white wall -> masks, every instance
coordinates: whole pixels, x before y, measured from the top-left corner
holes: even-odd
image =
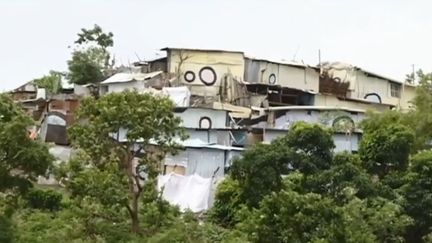
[[[185,175],[191,175],[195,173],[205,178],[210,178],[219,166],[219,169],[215,176],[220,177],[224,176],[225,158],[225,152],[227,151],[217,149],[201,148],[203,149],[195,148],[186,148],[185,150],[173,156],[169,154],[165,160],[165,164],[172,165],[177,164],[186,167],[186,171]]]
[[[181,126],[188,128],[200,128],[200,119],[204,117],[208,117],[211,121],[211,128],[216,129],[227,128],[227,121],[228,117],[227,115],[227,111],[210,109],[200,108],[188,108],[181,112],[179,111],[174,112],[176,116],[181,118],[183,122]]]
[[[330,127],[332,126],[334,119],[335,119],[341,116],[347,116],[352,119],[357,127],[364,118],[366,114],[360,113],[339,111],[335,110],[335,111],[307,110],[292,110],[290,111],[286,111],[285,115],[283,115],[275,119],[275,124],[276,125],[272,126],[266,122],[259,127],[275,128],[280,129],[287,129],[294,123],[299,121],[303,121],[309,123],[319,123],[325,125],[324,123],[328,123],[326,125]]]
[[[228,130],[203,130],[187,129],[187,132],[189,136],[189,139],[198,139],[206,143],[215,143],[220,145],[231,146],[231,139]]]
[[[296,66],[270,62],[261,60],[246,59],[246,65],[247,65],[245,77],[247,78],[249,82],[254,82],[269,84],[274,84],[297,89],[302,89],[311,90],[317,92],[319,91],[319,73],[313,69],[308,67]],[[270,79],[271,74],[275,76],[276,82],[272,83]]]
[[[201,50],[172,50],[168,52],[168,67],[170,73],[180,74],[180,82],[190,88],[192,94],[204,96],[214,96],[218,94],[222,78],[229,73],[233,75],[236,79],[242,80],[244,75],[244,58],[243,53],[223,52],[224,51],[217,52]],[[214,83],[207,85],[200,79],[200,70],[205,67],[210,67],[216,74]],[[189,82],[184,79],[184,74],[187,72],[192,72],[196,78]],[[214,75],[205,75],[204,79],[209,78],[213,80]],[[180,58],[185,59],[181,64]]]
[[[396,106],[400,104],[401,98],[391,96],[391,82],[385,78],[381,78],[370,75],[361,70],[354,68],[349,69],[342,69],[340,70],[332,69],[328,72],[334,77],[338,77],[344,82],[350,82],[349,91],[347,95],[351,98],[362,99],[368,94],[375,93],[379,95],[383,104],[390,104]],[[401,96],[402,94],[402,87],[401,89]]]
[[[274,140],[287,134],[288,131],[282,130],[265,130],[263,136],[263,142],[268,143],[269,143]]]
[[[337,147],[333,150],[336,152],[348,151],[349,152],[354,151],[358,151],[358,148],[359,138],[358,134],[347,135],[343,134],[335,134],[333,135],[335,146]]]
[[[122,92],[126,90],[130,90],[137,89],[138,91],[142,91],[145,90],[144,82],[142,81],[133,81],[129,82],[113,83],[107,84],[107,85],[108,88],[107,93],[117,93]]]
[[[334,152],[338,152],[347,151],[349,152],[354,151],[358,151],[359,135],[360,134],[353,134],[350,136],[348,136],[344,134],[333,134],[334,143],[336,147],[335,146]],[[268,143],[279,137],[286,135],[288,131],[282,130],[266,130],[263,137],[263,142]]]
[[[389,106],[384,104],[364,103],[354,101],[344,100],[338,99],[337,97],[330,95],[318,94],[314,96],[314,105],[317,106],[324,106],[341,107],[353,109],[371,110],[380,111],[380,112],[384,111],[389,110]]]

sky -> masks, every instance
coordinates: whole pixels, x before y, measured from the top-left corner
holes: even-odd
[[[432,16],[430,12],[432,1],[376,0],[349,1],[343,0],[305,0],[301,1],[281,0],[181,0],[140,0],[0,0],[0,91],[10,90],[28,81],[42,76],[51,70],[66,71],[71,49],[67,47],[73,44],[81,28],[90,28],[95,24],[100,25],[103,29],[114,33],[114,45],[112,49],[117,63],[125,65],[138,60],[137,56],[142,60],[148,60],[156,57],[162,47],[181,47],[238,50],[252,56],[280,60],[293,60],[314,65],[318,63],[318,50],[321,50],[321,61],[340,61],[349,63],[386,76],[401,80],[412,70],[412,65],[427,71],[432,71]]]

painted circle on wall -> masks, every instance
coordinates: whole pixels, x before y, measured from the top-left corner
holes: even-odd
[[[199,128],[202,129],[210,129],[212,126],[212,122],[210,118],[205,116],[203,117],[201,117],[199,121]]]
[[[333,120],[332,128],[336,130],[335,131],[341,132],[354,131],[355,127],[355,124],[353,120],[348,116],[340,116]]]
[[[269,84],[275,84],[276,82],[276,75],[274,74],[270,74],[269,77]]]
[[[184,80],[187,82],[193,82],[195,79],[195,73],[192,71],[186,71],[184,75]]]
[[[204,67],[199,71],[199,77],[202,82],[206,85],[209,86],[214,85],[217,79],[217,77],[216,73],[214,69],[208,66]]]
[[[372,102],[378,103],[382,103],[381,97],[376,93],[369,93],[365,95],[364,98],[365,99]]]

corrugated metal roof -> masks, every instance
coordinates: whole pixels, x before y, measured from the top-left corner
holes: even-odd
[[[135,81],[141,81],[150,79],[154,77],[163,73],[162,71],[155,71],[157,72],[145,73],[136,73],[130,72],[132,73],[119,73],[115,74],[101,83],[102,84],[119,83]]]
[[[281,111],[288,110],[322,110],[326,111],[333,110],[341,110],[351,112],[365,113],[366,111],[362,109],[356,109],[344,107],[328,106],[279,106],[275,107],[264,108],[256,107],[252,107],[252,110],[258,110],[256,111],[263,110],[272,111],[276,111],[283,110]]]
[[[388,77],[384,75],[378,74],[374,72],[367,70],[363,68],[361,68],[357,66],[355,66],[356,69],[361,71],[365,73],[370,76],[375,77],[386,80],[393,82],[402,84],[403,82],[399,80]]]
[[[358,66],[347,63],[341,62],[323,62],[322,65],[322,67],[326,68],[330,68],[338,70],[342,70],[346,69],[357,70],[362,72],[370,76],[375,77],[393,82],[402,84],[403,82],[394,78],[393,78],[383,75],[377,73]]]
[[[69,82],[69,80],[62,77],[61,80],[61,84],[63,89],[72,89],[74,88],[74,84]]]
[[[220,52],[235,53],[244,54],[244,52],[240,51],[223,50],[219,49],[207,49],[189,48],[180,48],[170,47],[166,47],[159,50],[162,50],[160,51],[177,50],[193,51],[208,52]]]
[[[283,60],[277,61],[270,58],[256,58],[252,56],[246,55],[245,54],[245,58],[250,59],[256,61],[268,62],[271,63],[285,65],[299,67],[304,68],[308,67],[313,68],[318,68],[318,67],[311,65],[306,64],[292,61]]]
[[[231,150],[238,151],[242,151],[245,149],[243,148],[235,147],[222,145],[214,143],[208,143],[196,138],[192,139],[187,139],[183,141],[177,138],[174,138],[174,142],[175,142],[182,146],[186,148],[206,148],[222,150],[226,150],[231,151]],[[151,140],[150,139],[149,144],[157,145],[157,143],[155,140]],[[122,137],[119,142],[125,142],[127,141],[126,137]],[[143,140],[138,140],[137,143],[138,143]],[[115,133],[114,135],[113,133],[113,137],[116,137]]]
[[[311,90],[305,89],[291,88],[293,87],[284,86],[277,84],[258,83],[252,83],[245,81],[243,81],[244,84],[248,86],[263,86],[278,89],[289,89],[299,91],[306,93],[313,94],[318,94],[318,92]]]
[[[199,139],[195,139],[197,138],[193,139],[189,139],[182,141],[175,141],[177,142],[184,147],[189,148],[206,148],[224,150],[231,150],[242,151],[245,149],[243,148],[235,147],[222,145],[214,143],[207,143]]]

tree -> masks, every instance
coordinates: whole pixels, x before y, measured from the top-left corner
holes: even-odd
[[[237,223],[236,218],[236,213],[244,206],[244,202],[241,197],[242,190],[239,185],[238,181],[234,180],[230,177],[228,177],[218,186],[217,191],[215,197],[215,202],[209,214],[211,220],[224,227],[233,227]]]
[[[81,165],[75,166],[75,170],[71,177],[70,188],[74,196],[90,196],[99,200],[102,204],[124,208],[128,211],[132,224],[133,233],[139,233],[139,202],[147,185],[149,190],[154,190],[154,183],[159,163],[166,153],[178,151],[179,147],[176,140],[185,138],[184,131],[179,127],[181,120],[172,114],[173,104],[168,98],[156,96],[149,94],[140,94],[135,91],[125,91],[127,92],[106,95],[97,100],[93,98],[84,99],[78,113],[78,119],[82,120],[70,129],[70,138],[74,146],[84,152],[80,158]],[[137,168],[143,168],[148,175],[148,184],[142,185],[140,173],[135,172]]]
[[[432,73],[424,73],[421,69],[416,73],[419,78],[419,84],[416,88],[416,96],[412,102],[415,108],[416,109],[409,114],[412,119],[413,123],[413,128],[416,134],[415,149],[417,151],[422,149],[426,149],[431,148],[432,136],[432,131],[430,128],[432,125],[432,92]]]
[[[231,170],[231,175],[233,179],[237,181],[239,186],[241,189],[240,197],[242,203],[252,207],[256,207],[264,196],[274,191],[280,190],[282,186],[282,180],[281,175],[288,173],[288,166],[289,158],[294,154],[289,148],[278,146],[272,143],[271,145],[261,144],[255,146],[244,152],[242,158],[233,162]]]
[[[322,195],[329,196],[337,201],[335,202],[344,203],[343,198],[345,197],[344,192],[345,188],[353,188],[355,197],[362,199],[375,197],[383,193],[382,189],[377,179],[375,179],[363,169],[362,162],[359,157],[359,156],[346,153],[336,154],[333,159],[331,168],[304,179],[304,181],[300,188],[305,191],[308,192],[318,193]]]
[[[232,178],[238,181],[239,185],[242,190],[241,196],[244,202],[249,206],[255,207],[263,197],[273,191],[277,191],[281,189],[282,183],[281,175],[297,170],[307,175],[315,173],[329,168],[332,160],[332,150],[334,146],[330,131],[325,129],[319,125],[313,125],[302,122],[293,125],[285,137],[273,141],[270,145],[260,144],[246,151],[241,158],[233,163],[231,171]]]
[[[27,129],[33,124],[31,118],[26,115],[23,110],[16,105],[6,94],[0,94],[0,192],[6,193],[23,192],[27,191],[32,186],[32,182],[35,181],[38,175],[45,175],[53,160],[53,158],[49,153],[47,146],[38,141],[32,140],[29,136]]]
[[[101,47],[104,48],[112,47],[114,43],[113,40],[113,34],[112,32],[104,33],[101,27],[97,25],[94,25],[93,29],[87,29],[83,28],[81,29],[81,33],[77,33],[79,38],[74,42],[77,44],[86,44],[94,42],[95,43]]]
[[[62,78],[63,74],[59,72],[54,71],[50,71],[48,75],[43,76],[42,78],[34,79],[32,82],[39,88],[44,88],[49,92],[53,94],[57,94],[62,88]]]
[[[234,161],[231,170],[230,179],[225,183],[221,184],[216,195],[215,207],[212,213],[212,218],[217,222],[225,226],[233,225],[236,221],[235,217],[238,210],[244,205],[248,207],[258,207],[261,200],[267,195],[279,191],[283,188],[283,184],[282,175],[286,175],[294,171],[299,171],[309,176],[327,169],[331,167],[332,153],[334,146],[330,131],[318,125],[307,124],[303,122],[299,122],[294,125],[285,136],[272,142],[270,145],[260,144],[253,147],[244,152],[241,159]]]
[[[307,175],[311,174],[330,168],[331,162],[333,155],[334,144],[331,130],[325,128],[318,124],[310,124],[303,122],[296,122],[290,129],[290,130],[286,136],[274,142],[274,147],[281,147],[290,148],[297,156],[289,158],[287,162],[293,170],[297,170]]]
[[[365,129],[359,148],[359,153],[366,169],[370,172],[382,178],[393,171],[402,171],[406,169],[408,164],[408,161],[414,139],[414,132],[408,127],[401,124],[394,123],[392,124],[383,124],[378,128],[373,130]]]
[[[244,219],[236,226],[247,235],[250,241],[255,242],[351,242],[400,242],[405,229],[411,222],[410,218],[403,214],[399,206],[384,199],[374,200],[361,200],[353,196],[350,188],[346,188],[345,193],[347,204],[338,206],[333,199],[314,193],[299,193],[288,189],[266,196],[262,201],[259,208],[244,212]]]
[[[78,46],[72,53],[72,59],[67,62],[69,71],[68,76],[70,82],[78,84],[98,83],[108,76],[113,64],[113,60],[111,60],[111,55],[108,50],[108,48],[114,45],[112,32],[104,33],[101,27],[96,25],[91,29],[82,29],[80,34],[78,32],[78,38],[75,42]]]
[[[412,158],[410,167],[406,176],[406,184],[401,188],[406,201],[404,206],[407,213],[410,216],[415,220],[413,226],[409,228],[407,236],[408,242],[421,242],[422,237],[432,233],[432,187],[431,189],[432,181],[432,151],[425,151],[417,154]]]

